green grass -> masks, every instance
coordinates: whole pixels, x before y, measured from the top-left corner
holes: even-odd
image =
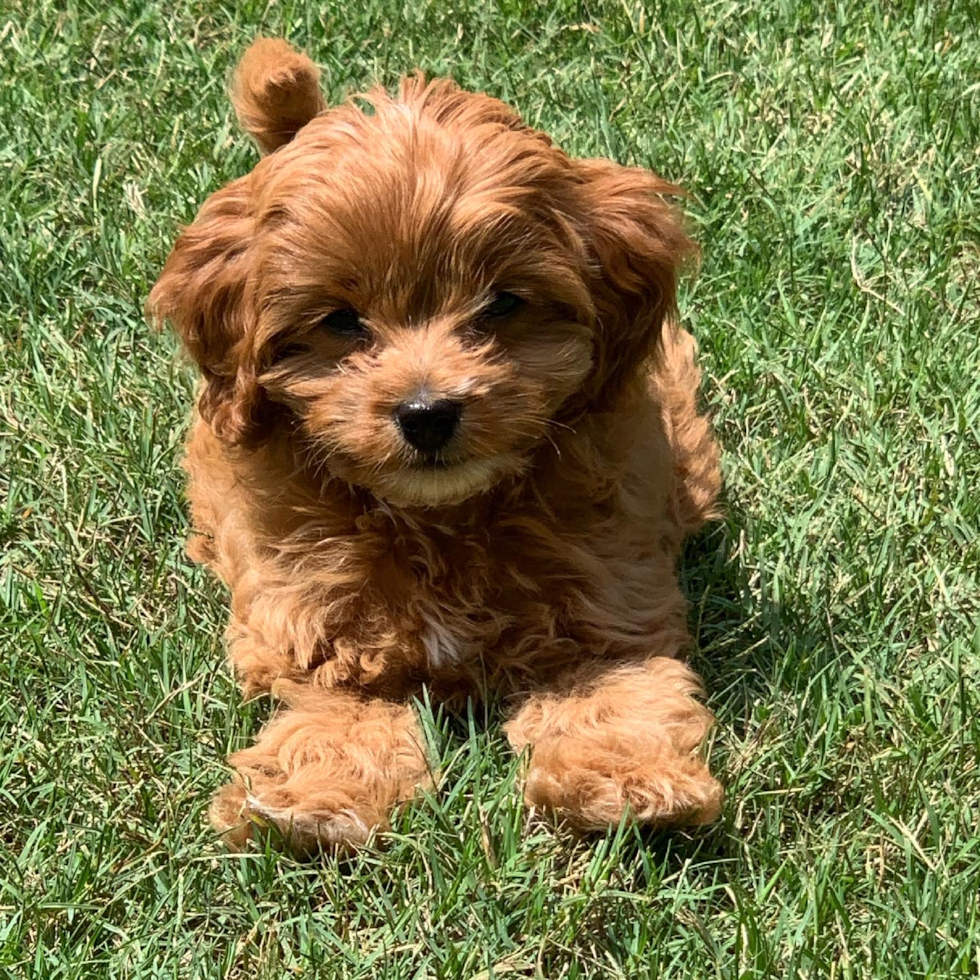
[[[980,286],[980,6],[975,3],[647,2],[380,2],[5,2],[0,9],[0,912],[0,976],[42,978],[561,978],[948,977],[980,974]],[[618,833],[577,843],[526,821],[515,792],[516,768],[492,722],[428,719],[447,776],[437,794],[407,812],[381,853],[307,866],[275,853],[227,854],[203,819],[210,792],[225,779],[224,755],[248,741],[267,705],[242,706],[222,659],[223,594],[181,551],[186,528],[177,464],[194,382],[171,337],[148,329],[140,309],[176,231],[210,192],[252,166],[255,151],[234,130],[224,92],[232,61],[258,29],[290,36],[323,64],[330,97],[418,65],[507,98],[572,152],[647,164],[693,191],[689,212],[704,254],[700,276],[685,285],[681,309],[702,343],[708,401],[725,447],[727,518],[690,545],[684,571],[703,671],[719,721],[712,757],[729,790],[723,820],[693,834]]]

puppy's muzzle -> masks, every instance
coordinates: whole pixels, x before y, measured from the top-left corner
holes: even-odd
[[[430,400],[422,395],[411,401],[400,404],[394,411],[394,418],[405,440],[417,450],[427,453],[434,453],[446,446],[452,438],[458,427],[462,409],[458,402],[448,399]]]

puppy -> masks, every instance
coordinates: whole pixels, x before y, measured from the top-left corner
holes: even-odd
[[[631,820],[662,826],[708,822],[718,815],[722,792],[699,753],[712,717],[697,699],[699,680],[682,661],[689,641],[675,566],[683,539],[712,514],[720,482],[717,447],[695,404],[699,378],[692,339],[673,322],[677,271],[693,248],[665,197],[678,190],[649,172],[601,160],[572,160],[503,103],[441,79],[405,78],[396,97],[378,89],[338,107],[325,107],[313,63],[282,41],[262,39],[247,51],[235,77],[233,100],[240,120],[265,154],[252,172],[214,193],[178,239],[149,298],[152,314],[172,322],[203,377],[185,462],[194,527],[189,554],[210,566],[231,590],[230,657],[246,695],[270,692],[284,704],[253,745],[231,757],[238,775],[212,801],[211,819],[233,847],[272,823],[296,852],[355,848],[433,778],[412,700],[423,690],[451,705],[491,694],[508,706],[506,733],[515,751],[526,752],[525,801],[583,831]]]

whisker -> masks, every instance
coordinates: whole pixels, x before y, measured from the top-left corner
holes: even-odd
[[[563,429],[575,435],[576,431],[572,426],[557,421],[553,419],[547,419],[546,424],[554,427]]]

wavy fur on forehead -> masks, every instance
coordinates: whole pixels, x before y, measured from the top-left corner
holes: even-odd
[[[407,701],[426,685],[434,698],[458,705],[474,694],[512,698],[508,737],[517,750],[530,749],[526,797],[585,828],[615,823],[627,812],[650,823],[702,822],[717,814],[721,791],[697,753],[711,717],[694,698],[699,682],[680,661],[689,641],[675,565],[683,539],[712,514],[720,482],[717,448],[696,403],[699,378],[692,339],[672,322],[678,270],[694,250],[667,198],[677,189],[647,170],[570,157],[498,99],[417,75],[405,77],[394,95],[379,87],[331,108],[323,103],[313,62],[281,41],[261,40],[248,50],[233,81],[234,110],[264,155],[251,172],[212,194],[178,239],[149,298],[151,312],[172,322],[203,379],[185,463],[195,534],[187,550],[217,573],[231,589],[230,658],[247,693],[274,691],[288,706],[249,749],[232,759],[240,775],[215,797],[213,821],[237,845],[253,834],[252,814],[292,835],[295,849],[356,845],[431,777],[420,731]],[[399,414],[419,401],[454,405],[460,419],[451,439],[432,453],[412,442]]]
[[[656,349],[662,324],[674,306],[677,269],[694,252],[673,208],[663,199],[680,191],[648,171],[599,160],[572,160],[498,99],[461,90],[449,79],[426,81],[420,73],[403,79],[395,97],[379,87],[333,108],[325,108],[317,87],[318,73],[308,58],[278,40],[264,39],[249,49],[236,74],[233,96],[237,114],[266,155],[251,173],[212,195],[178,241],[148,302],[155,317],[172,320],[206,381],[200,412],[228,442],[254,443],[265,436],[268,411],[257,378],[268,365],[270,332],[260,321],[259,269],[304,260],[312,249],[352,250],[373,229],[393,226],[396,238],[410,246],[393,256],[381,274],[405,290],[427,291],[463,249],[505,262],[514,243],[535,235],[543,249],[520,254],[523,273],[565,290],[565,300],[596,325],[591,376],[575,405],[609,411],[624,383]],[[334,186],[342,186],[348,206],[336,215],[326,208],[319,232],[289,235],[288,219],[331,191],[310,172],[309,161],[315,155],[332,159]],[[438,288],[453,289],[452,275]]]

